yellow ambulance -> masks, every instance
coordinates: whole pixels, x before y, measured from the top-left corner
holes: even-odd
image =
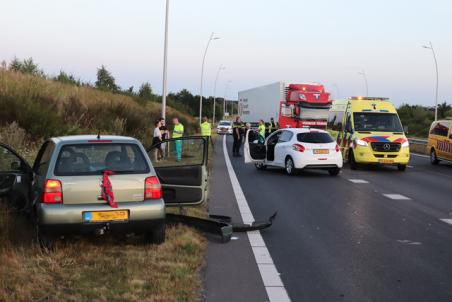
[[[409,143],[406,137],[401,123],[395,107],[387,98],[367,97],[352,97],[347,100],[339,100],[333,101],[329,114],[327,128],[330,133],[336,140],[342,151],[343,157],[345,162],[349,162],[351,169],[356,169],[361,164],[369,164],[397,166],[400,171],[405,171],[410,158]]]
[[[434,121],[431,125],[428,140],[427,149],[430,155],[430,160],[432,164],[438,164],[440,160],[452,161],[452,118],[450,119]]]

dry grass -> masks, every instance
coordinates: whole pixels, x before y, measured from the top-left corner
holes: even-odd
[[[8,123],[17,122],[34,140],[57,135],[99,132],[103,133],[133,136],[140,139],[146,144],[150,144],[154,120],[160,117],[160,104],[155,102],[139,102],[131,97],[102,91],[88,87],[82,87],[44,79],[43,78],[0,69],[0,126]],[[185,126],[187,132],[193,133],[197,126],[194,118],[168,107],[167,111],[168,117],[178,116]]]
[[[201,281],[199,276],[203,261],[206,245],[205,239],[201,235],[189,228],[181,226],[168,228],[166,242],[159,246],[140,244],[138,236],[129,238],[95,237],[73,238],[57,244],[55,251],[42,250],[33,240],[31,228],[24,218],[7,212],[6,208],[2,205],[0,212],[0,301],[195,301],[200,300]],[[20,234],[14,233],[20,229]]]
[[[167,228],[166,242],[160,246],[142,245],[140,236],[124,237],[82,237],[70,238],[57,243],[55,250],[50,251],[41,249],[36,242],[32,225],[29,219],[22,214],[11,213],[6,205],[6,201],[0,199],[0,302],[20,301],[201,301],[202,280],[200,275],[204,262],[207,243],[204,237],[194,230],[183,226]],[[10,144],[31,162],[35,157],[39,142],[35,140],[15,122],[0,128],[0,141]],[[190,215],[206,216],[206,208],[189,210]],[[114,127],[123,128],[125,122],[117,119]]]

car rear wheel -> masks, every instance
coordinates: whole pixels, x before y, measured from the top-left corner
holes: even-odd
[[[333,169],[329,169],[328,171],[331,176],[336,176],[340,173],[340,169],[338,168],[331,168]]]
[[[145,243],[156,244],[160,244],[164,243],[165,240],[166,226],[165,222],[162,222],[157,225],[151,230],[145,234]]]
[[[436,152],[433,148],[430,153],[430,161],[432,165],[436,165],[440,162],[439,161],[437,157]]]
[[[255,165],[256,169],[260,170],[264,170],[268,167],[262,163],[256,163]]]
[[[358,168],[358,164],[356,163],[354,155],[353,150],[350,149],[349,152],[349,161],[350,169],[353,170],[357,170]]]
[[[292,158],[290,157],[288,157],[285,162],[285,170],[287,174],[292,176],[296,174],[297,170],[296,169]]]
[[[35,229],[36,233],[36,238],[38,242],[38,243],[42,249],[51,250],[55,247],[56,237],[49,234],[40,229],[39,225],[36,225]]]

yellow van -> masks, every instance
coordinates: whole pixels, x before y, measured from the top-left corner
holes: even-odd
[[[432,164],[438,164],[440,160],[452,161],[452,118],[450,119],[434,121],[431,126],[428,139],[427,150],[430,155],[430,160]]]
[[[409,143],[406,137],[401,123],[394,105],[387,98],[365,97],[352,97],[347,100],[338,100],[334,101],[330,109],[328,119],[327,128],[330,133],[336,140],[342,151],[343,157],[345,162],[349,162],[351,169],[357,169],[359,164],[372,164],[397,166],[400,171],[405,171],[410,158]]]

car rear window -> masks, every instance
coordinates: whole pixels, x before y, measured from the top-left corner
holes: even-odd
[[[317,144],[326,143],[330,143],[334,142],[333,138],[327,133],[319,132],[307,132],[303,133],[298,133],[297,135],[297,139],[299,142],[308,143],[319,143]]]
[[[105,170],[111,170],[119,174],[134,174],[149,173],[150,169],[146,161],[140,148],[135,144],[101,143],[89,143],[85,144],[64,145],[61,149],[56,164],[55,171],[55,175],[60,176],[87,175],[95,175],[100,174]]]

